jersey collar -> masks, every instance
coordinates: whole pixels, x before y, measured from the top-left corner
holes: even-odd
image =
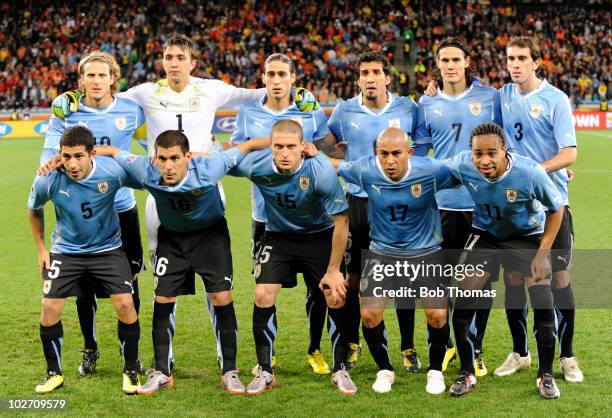
[[[92,168],[90,172],[87,177],[77,180],[77,182],[84,182],[90,179],[93,175],[96,169],[97,165],[95,158],[96,157],[92,158]]]
[[[83,109],[86,110],[91,113],[104,114],[109,112],[114,108],[116,104],[118,99],[116,94],[115,93],[113,100],[107,107],[100,109],[94,107],[90,107],[86,105],[84,101],[85,95],[81,96],[79,99],[79,109]]]
[[[446,100],[453,101],[457,101],[463,98],[468,95],[471,91],[474,85],[475,84],[471,84],[466,90],[458,95],[454,96],[450,96],[446,94],[445,94],[441,91],[439,92],[439,96],[444,99]]]
[[[493,180],[490,180],[480,174],[480,172],[478,173],[483,179],[489,183],[493,184],[497,183],[501,181],[509,174],[513,167],[514,161],[514,155],[508,152],[507,155],[509,162],[508,166],[503,174],[497,178]]]
[[[297,106],[296,106],[294,101],[292,101],[290,105],[287,107],[279,111],[275,111],[271,109],[266,107],[265,105],[267,101],[267,95],[265,95],[260,99],[259,100],[259,104],[261,109],[266,112],[273,115],[278,116],[282,115],[286,113],[290,110],[297,110]]]
[[[302,167],[306,158],[302,157],[302,160],[300,164],[296,170],[292,173],[288,174],[283,173],[278,170],[278,168],[275,163],[273,158],[272,156],[271,162],[273,170],[275,173],[283,176],[290,176],[298,172]]]
[[[538,93],[544,89],[546,87],[547,87],[548,83],[546,79],[543,79],[541,83],[537,88],[530,92],[525,94],[519,92],[516,83],[514,86],[515,91],[520,98],[525,99],[526,99]]]
[[[377,167],[379,171],[385,180],[392,184],[397,184],[405,180],[409,177],[411,170],[411,163],[409,159],[408,161],[408,168],[404,176],[400,179],[396,181],[389,178],[382,167],[378,158],[376,156],[375,158]]]
[[[390,107],[392,104],[394,99],[394,95],[391,92],[387,91],[388,99],[386,105],[377,113],[374,112],[364,104],[363,99],[363,95],[361,92],[357,97],[357,101],[359,105],[362,109],[365,112],[375,116],[381,115],[385,113]]]

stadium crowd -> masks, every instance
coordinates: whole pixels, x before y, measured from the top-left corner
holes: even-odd
[[[152,2],[141,0],[132,2],[84,2],[59,5],[49,1],[32,2],[26,7],[14,9],[8,2],[0,4],[0,109],[47,107],[57,93],[74,87],[77,79],[76,68],[81,52],[100,49],[117,56],[123,73],[121,89],[162,76],[161,46],[167,34],[176,31],[191,34],[202,54],[194,75],[209,78],[217,78],[238,86],[260,86],[263,61],[271,52],[284,52],[299,63],[297,84],[313,90],[322,103],[335,103],[338,99],[353,97],[358,92],[353,75],[353,64],[357,55],[365,50],[381,50],[393,61],[397,42],[405,42],[400,35],[410,29],[414,34],[407,63],[415,62],[416,92],[422,92],[433,70],[436,45],[444,36],[463,33],[472,44],[475,67],[484,83],[498,87],[508,79],[504,61],[504,47],[510,36],[526,26],[541,38],[545,56],[543,66],[549,81],[569,94],[575,103],[598,101],[612,94],[610,57],[612,38],[610,12],[597,5],[548,7],[545,11],[520,11],[515,7],[497,7],[470,2],[454,3],[398,0],[324,1],[285,1],[207,2],[200,4],[189,2]]]

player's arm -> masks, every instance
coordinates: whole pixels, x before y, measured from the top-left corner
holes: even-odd
[[[271,143],[270,138],[254,138],[247,141],[239,143],[235,146],[241,153],[246,154],[250,152],[259,150],[264,149],[269,147]]]
[[[346,283],[345,278],[340,269],[346,248],[348,239],[348,216],[346,211],[332,216],[334,227],[330,259],[326,273],[320,282],[320,287],[329,301],[329,306],[334,307],[338,307],[342,306],[346,297]]]
[[[431,135],[431,131],[428,125],[426,117],[426,107],[421,97],[417,111],[417,119],[412,148],[415,156],[428,156],[429,150],[433,148]]]
[[[542,162],[540,164],[545,170],[547,172],[554,172],[567,167],[575,162],[577,158],[577,147],[567,147],[562,149],[554,156],[550,159]]]
[[[44,235],[44,221],[42,208],[49,199],[49,191],[52,181],[51,177],[43,177],[39,176],[34,180],[28,200],[28,219],[37,250],[38,256],[39,273],[42,275],[45,269],[48,269],[50,265],[50,259],[49,252],[45,246]]]
[[[96,153],[97,155],[102,156],[107,156],[114,157],[118,155],[122,150],[116,147],[115,147],[108,145],[96,145],[95,147]]]
[[[316,148],[324,153],[330,157],[338,159],[343,159],[345,156],[346,146],[346,142],[338,142],[334,134],[330,131],[325,137],[315,141],[314,144]]]
[[[559,100],[556,104],[553,113],[552,119],[553,133],[554,137],[560,148],[560,151],[550,159],[540,163],[547,172],[553,172],[569,166],[575,162],[577,157],[577,153],[575,131],[572,120],[572,111],[568,98],[564,95],[563,100]]]

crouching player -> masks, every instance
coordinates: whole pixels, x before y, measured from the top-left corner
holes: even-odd
[[[131,394],[136,393],[139,386],[137,371],[138,347],[140,327],[133,301],[132,275],[127,257],[122,249],[121,232],[114,206],[115,193],[123,186],[140,186],[130,183],[129,175],[112,159],[94,159],[95,138],[90,130],[80,125],[65,130],[60,139],[60,156],[63,170],[54,172],[48,176],[40,176],[35,179],[28,203],[30,225],[37,246],[40,270],[44,280],[40,335],[47,364],[47,372],[36,388],[37,393],[48,393],[63,385],[61,354],[63,331],[61,315],[67,296],[81,296],[93,286],[100,286],[109,294],[118,317],[118,334],[124,359],[123,378],[123,392]],[[45,246],[41,210],[48,199],[54,202],[56,217],[56,226],[53,233],[50,253]],[[87,285],[84,280],[93,280]]]
[[[442,364],[450,331],[447,316],[446,286],[442,277],[419,275],[415,277],[400,277],[395,273],[386,278],[374,277],[397,263],[436,266],[444,264],[440,251],[442,238],[440,216],[435,199],[435,193],[441,189],[454,187],[459,185],[443,162],[423,157],[413,157],[409,136],[399,128],[387,128],[379,134],[376,143],[376,156],[365,157],[353,162],[343,162],[338,165],[338,174],[346,180],[362,188],[368,194],[368,219],[371,229],[371,239],[369,255],[365,258],[361,286],[361,315],[364,337],[379,369],[372,389],[380,393],[390,392],[395,379],[394,370],[388,354],[386,333],[383,315],[388,298],[376,291],[375,287],[394,291],[401,290],[403,280],[411,290],[398,304],[414,302],[408,298],[420,295],[423,290],[428,291],[427,297],[422,298],[427,324],[429,339],[429,362],[426,391],[431,394],[442,394],[446,389],[442,372]],[[441,295],[429,298],[430,291]]]
[[[534,329],[538,348],[539,368],[537,376],[537,385],[541,396],[550,399],[559,397],[560,393],[552,374],[556,336],[555,317],[550,283],[551,279],[550,251],[563,217],[562,198],[542,167],[530,159],[507,152],[502,128],[492,122],[478,125],[471,133],[470,142],[471,151],[465,151],[446,161],[453,173],[467,188],[475,203],[471,234],[466,243],[463,261],[466,265],[480,266],[483,273],[467,277],[459,283],[459,289],[468,290],[483,289],[490,277],[490,273],[500,263],[513,281],[523,279],[528,288],[534,313]],[[477,294],[464,292],[458,296],[453,317],[453,324],[461,365],[460,373],[450,390],[450,395],[459,396],[470,392],[477,385],[474,373],[474,336],[469,328],[480,300]]]
[[[328,306],[329,318],[328,327],[333,353],[333,369],[332,382],[343,394],[354,394],[358,390],[346,370],[349,343],[346,336],[347,312],[345,305],[346,285],[343,273],[343,257],[348,237],[348,220],[346,212],[348,206],[334,169],[326,158],[321,156],[305,159],[301,156],[306,143],[303,138],[303,130],[299,123],[288,119],[275,122],[270,132],[272,149],[250,154],[229,174],[247,177],[258,187],[264,200],[267,217],[266,227],[254,270],[256,279],[255,300],[253,315],[253,331],[259,368],[256,376],[246,389],[248,394],[259,394],[276,385],[276,378],[271,365],[277,328],[275,300],[282,287],[296,287],[296,274],[302,272],[309,287],[323,292]],[[249,144],[252,140],[238,145]]]

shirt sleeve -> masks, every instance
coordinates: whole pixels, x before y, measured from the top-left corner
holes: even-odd
[[[572,147],[576,147],[576,136],[572,116],[571,106],[568,97],[563,94],[562,100],[558,100],[555,105],[553,113],[553,119],[552,124],[554,137],[561,148]]]
[[[206,168],[203,172],[211,183],[214,184],[218,183],[220,179],[241,162],[245,156],[238,148],[231,148],[231,149],[207,158],[196,159],[196,163],[202,163],[206,164]]]
[[[452,157],[447,159],[439,160],[439,162],[445,165],[448,169],[450,174],[457,182],[457,184],[461,184],[463,181],[461,173],[461,167],[462,163],[465,158],[464,151]]]
[[[339,164],[338,169],[338,175],[344,179],[348,182],[358,185],[363,187],[361,179],[361,165],[362,159],[355,161],[344,161]],[[370,158],[368,157],[364,157],[365,159]]]
[[[419,105],[417,109],[417,124],[415,133],[413,138],[415,146],[415,153],[418,148],[422,150],[426,150],[424,155],[414,155],[421,156],[427,155],[427,151],[432,147],[431,132],[427,122],[426,113],[426,107],[421,100]],[[416,146],[427,145],[425,148]],[[419,153],[422,154],[422,151]]]
[[[336,172],[327,158],[321,157],[318,162],[319,163],[315,177],[316,185],[316,190],[323,199],[327,213],[332,216],[343,212],[348,209],[348,204],[337,176]]]
[[[151,83],[145,83],[129,88],[127,91],[121,92],[116,95],[119,97],[126,98],[131,100],[140,106],[141,108],[144,107],[147,86]]]
[[[147,178],[147,170],[150,164],[150,157],[134,155],[126,151],[121,152],[115,156],[115,161],[126,171],[129,176],[133,178],[129,181],[140,185],[132,188],[142,188]]]
[[[329,130],[332,132],[336,139],[336,142],[344,142],[345,140],[341,124],[340,116],[341,112],[341,103],[338,103],[334,109],[327,123]]]
[[[503,122],[501,106],[501,96],[499,91],[495,90],[493,97],[493,122],[497,124],[501,127],[503,127]]]
[[[43,207],[46,202],[50,200],[50,189],[54,178],[58,175],[57,172],[53,172],[53,173],[47,176],[38,176],[34,179],[29,196],[28,201],[28,208],[32,210],[37,210]]]
[[[241,108],[238,112],[236,118],[236,129],[232,133],[230,137],[230,144],[238,144],[243,142],[247,140],[247,133],[245,109]]]
[[[211,91],[216,102],[216,107],[218,108],[227,106],[230,107],[238,107],[255,100],[262,98],[266,93],[266,88],[254,89],[238,88],[219,80],[206,80],[207,86],[207,90]]]
[[[43,148],[59,150],[59,147],[61,136],[65,130],[65,121],[60,119],[54,115],[49,119],[49,123],[45,135],[45,139]]]
[[[319,109],[313,112],[313,122],[315,126],[313,137],[313,142],[315,142],[324,139],[330,131],[327,125],[327,117],[322,109]]]
[[[534,172],[532,178],[532,188],[534,197],[538,200],[551,211],[556,212],[563,206],[563,200],[555,185],[545,171],[540,165],[534,165]]]
[[[244,157],[240,162],[227,173],[228,175],[238,177],[245,177],[251,179],[253,175],[253,171],[255,163],[264,155],[265,150],[260,150],[251,152]]]
[[[461,184],[460,177],[456,176],[451,169],[446,163],[445,160],[439,160],[431,159],[432,166],[434,178],[436,183],[436,190],[439,190],[453,188],[458,186]]]

